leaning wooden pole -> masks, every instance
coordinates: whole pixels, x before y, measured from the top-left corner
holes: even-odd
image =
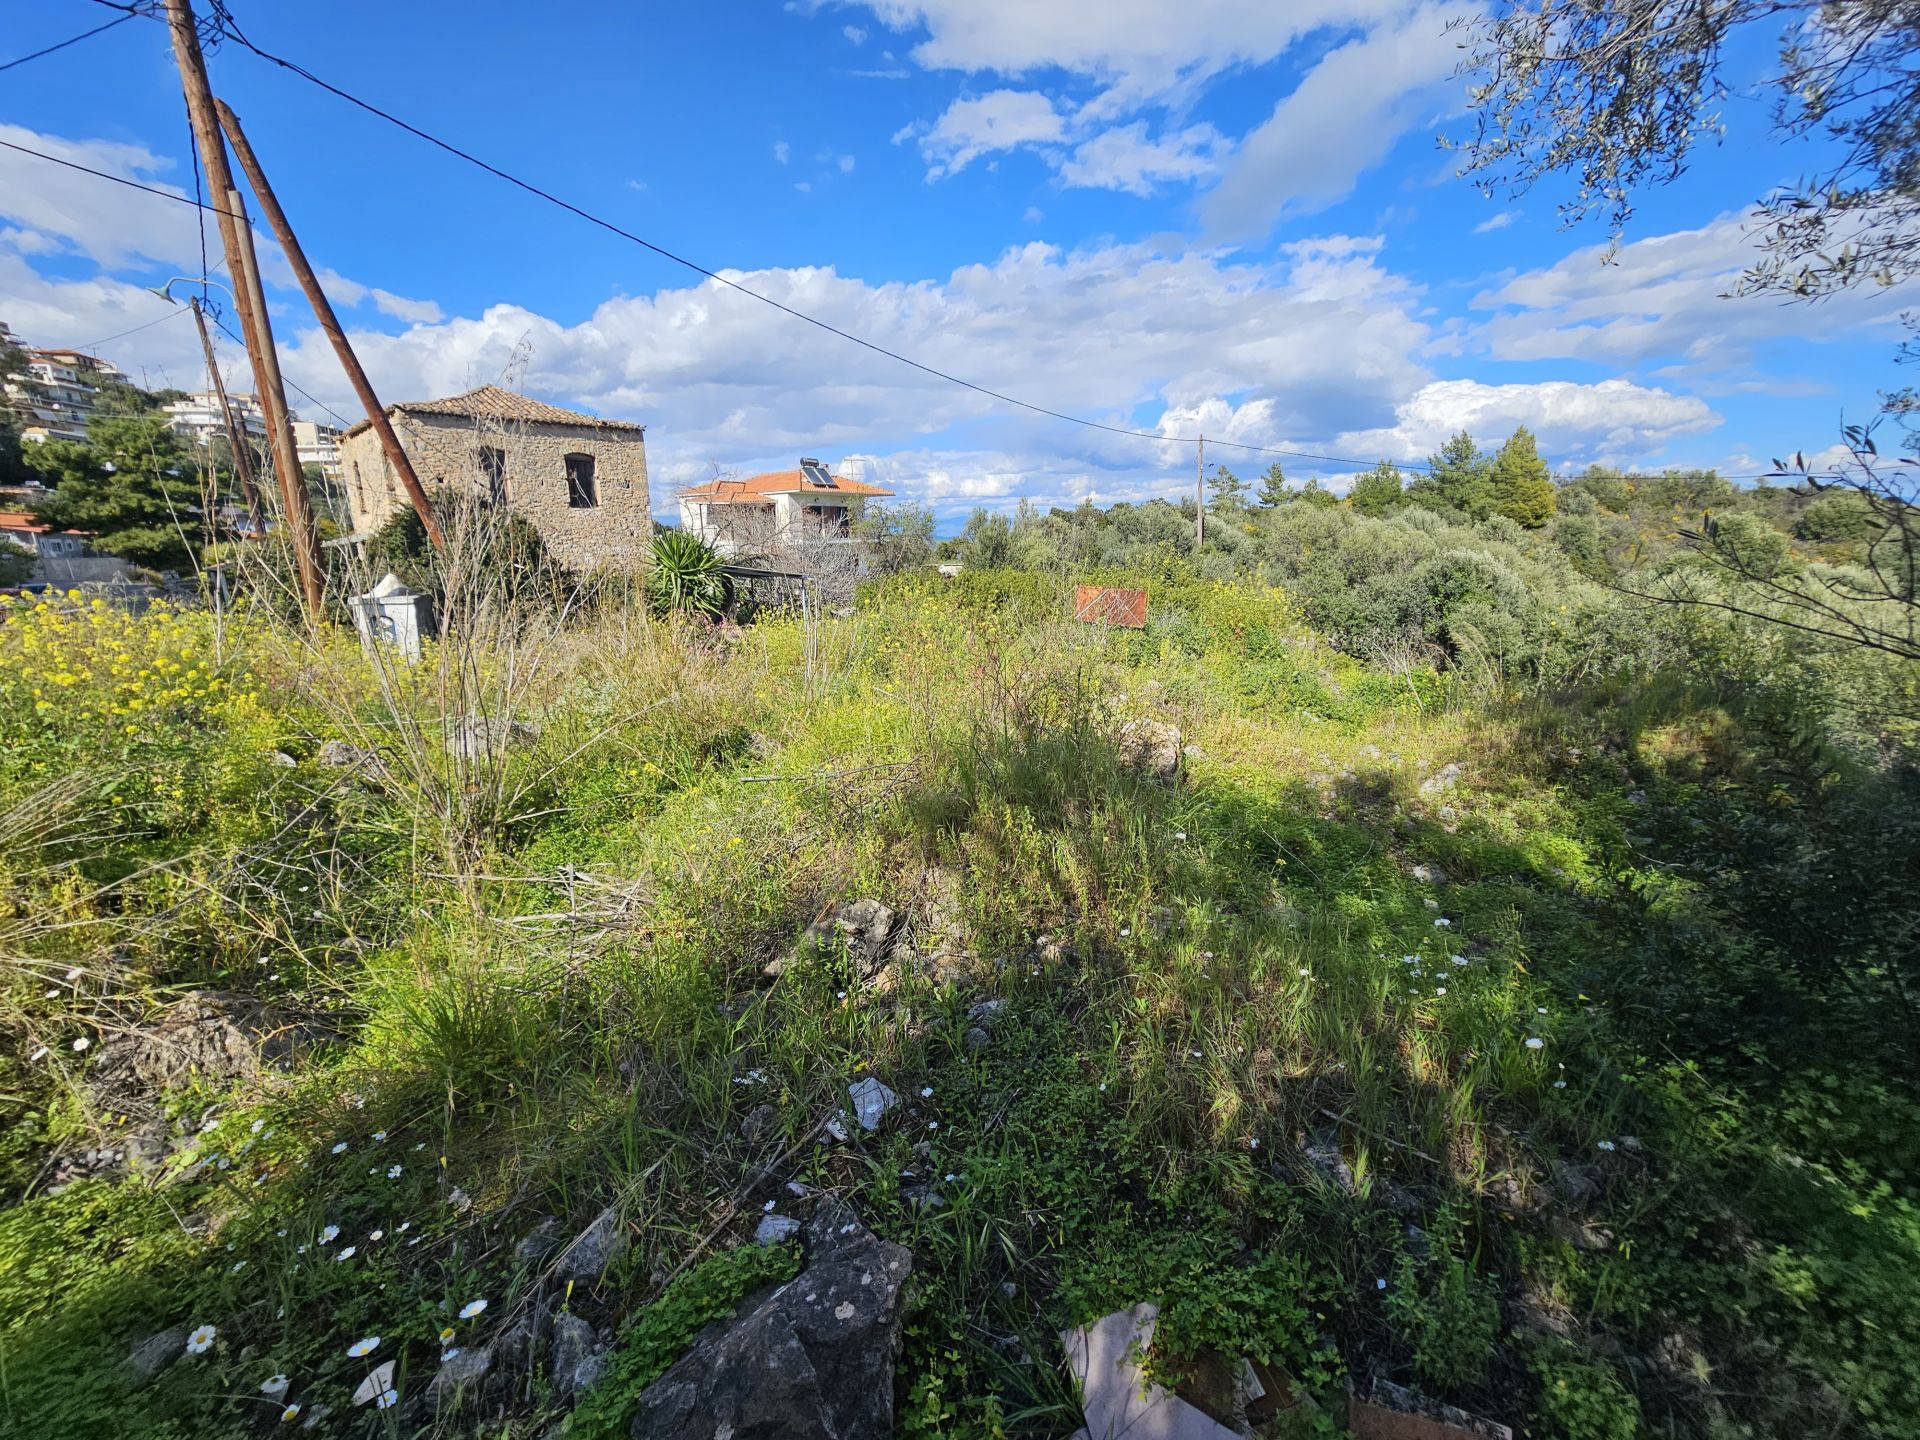
[[[444,540],[425,491],[341,325],[232,109],[216,98],[215,110],[236,158],[361,403],[434,548],[444,549]]]
[[[323,584],[322,564],[305,484],[291,440],[290,424],[274,424],[276,416],[285,421],[286,408],[263,297],[245,279],[252,236],[241,211],[218,121],[190,0],[165,0],[172,44],[195,141],[204,166],[229,271],[236,283],[236,303],[259,397],[269,423],[269,436],[286,519],[300,577],[302,596],[311,619],[319,619]]]
[[[188,303],[195,319],[212,388],[219,403],[224,426],[229,442],[232,462],[247,505],[250,528],[256,537],[264,534],[264,517],[252,470],[252,457],[241,424],[236,420],[212,346],[198,297],[191,297]]]
[[[325,572],[311,498],[299,459],[272,334],[250,225],[237,226],[241,268],[236,277],[250,296],[255,313],[259,363],[268,380],[262,396],[269,439],[287,505],[287,520],[301,583],[311,615],[317,620],[322,612]],[[227,190],[228,207],[237,215],[244,214],[244,200],[237,188]]]

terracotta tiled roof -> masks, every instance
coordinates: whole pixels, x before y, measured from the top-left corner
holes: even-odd
[[[633,422],[609,419],[563,409],[493,385],[485,385],[459,395],[435,400],[394,404],[387,407],[390,415],[402,412],[452,416],[516,423],[580,426],[643,433],[646,426]],[[349,437],[369,428],[370,422],[362,419],[345,431]]]
[[[39,534],[50,533],[52,529],[51,525],[35,522],[27,512],[0,511],[0,530]]]
[[[702,502],[730,503],[787,493],[837,494],[857,496],[890,496],[895,492],[841,476],[831,476],[832,486],[828,488],[808,483],[799,469],[760,474],[740,480],[726,479],[709,482],[679,492],[679,498]]]

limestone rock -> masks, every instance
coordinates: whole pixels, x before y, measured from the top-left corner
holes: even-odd
[[[530,744],[539,736],[538,728],[500,716],[476,715],[467,717],[449,731],[446,741],[448,752],[469,760],[482,760],[500,752]]]
[[[360,777],[376,780],[385,774],[385,766],[378,752],[372,748],[352,745],[338,739],[325,741],[316,753],[316,762],[326,768],[343,770]]]
[[[854,974],[862,979],[871,979],[885,963],[898,918],[892,909],[874,898],[838,903],[808,926],[791,952],[767,965],[763,973],[774,978],[813,953],[834,953],[843,947]]]
[[[514,1252],[515,1261],[523,1265],[538,1264],[559,1244],[561,1227],[557,1219],[549,1217],[542,1220],[516,1244]]]
[[[556,1274],[563,1281],[570,1279],[580,1283],[595,1283],[607,1268],[625,1252],[630,1239],[615,1207],[609,1206],[600,1213],[593,1222],[572,1241],[556,1262]]]
[[[184,1353],[188,1335],[186,1327],[175,1327],[150,1335],[135,1345],[124,1359],[124,1367],[129,1384],[136,1388],[150,1382]]]
[[[761,1103],[748,1112],[742,1120],[739,1128],[742,1137],[750,1143],[757,1144],[778,1130],[780,1117],[778,1109],[770,1103]]]
[[[563,1393],[570,1393],[575,1387],[575,1378],[580,1368],[593,1354],[596,1344],[593,1327],[585,1319],[565,1312],[553,1316],[551,1327],[551,1371],[555,1387]]]
[[[443,1362],[428,1384],[426,1393],[431,1400],[475,1389],[485,1378],[493,1366],[494,1356],[492,1346],[461,1348],[452,1358]]]
[[[1183,760],[1182,737],[1178,727],[1166,722],[1143,717],[1124,722],[1115,734],[1122,757],[1129,763],[1164,778],[1171,778],[1179,772]]]
[[[1430,798],[1451,791],[1458,783],[1462,773],[1462,767],[1457,763],[1450,762],[1421,782],[1417,792],[1424,798]]]
[[[878,1240],[844,1207],[828,1205],[808,1228],[809,1263],[794,1280],[742,1303],[733,1316],[709,1326],[671,1368],[638,1396],[633,1440],[707,1440],[722,1434],[733,1440],[884,1440],[893,1428],[893,1374],[901,1337],[900,1291],[912,1268],[912,1255],[902,1247]]]
[[[781,1244],[797,1235],[802,1228],[800,1222],[792,1217],[770,1213],[762,1216],[756,1228],[754,1239],[756,1245],[766,1247]]]

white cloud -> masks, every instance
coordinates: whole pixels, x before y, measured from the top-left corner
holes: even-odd
[[[1151,194],[1159,181],[1191,182],[1216,174],[1221,158],[1230,148],[1225,138],[1210,125],[1197,124],[1175,134],[1149,140],[1145,121],[1139,121],[1106,130],[1079,145],[1058,171],[1063,185],[1112,189],[1143,196]]]
[[[1518,217],[1517,212],[1509,211],[1501,211],[1474,226],[1473,233],[1484,234],[1502,229],[1512,224]]]
[[[789,164],[790,154],[790,144],[784,140],[776,140],[772,146],[772,155],[777,164],[784,165]]]
[[[1044,220],[1044,212],[1036,206],[1029,205],[1023,213],[1024,222],[1030,224],[1037,224]]]
[[[1262,235],[1282,216],[1313,213],[1350,195],[1362,173],[1382,160],[1404,133],[1432,115],[1438,92],[1457,64],[1458,53],[1445,37],[1446,26],[1473,13],[1464,4],[1425,5],[1395,25],[1380,27],[1329,52],[1240,144],[1237,160],[1203,202],[1202,214],[1211,232],[1240,239]]]
[[[855,25],[849,24],[842,27],[842,33],[849,42],[856,46],[862,45],[867,37],[868,32],[864,29]]]
[[[1037,92],[1003,89],[976,96],[966,96],[953,101],[920,139],[920,151],[929,166],[928,178],[957,173],[981,155],[1028,146],[1057,143],[1065,139],[1065,120],[1048,97]]]
[[[804,193],[810,193],[812,189],[812,185],[810,181],[795,181],[794,188],[797,192]]]
[[[1661,360],[1681,362],[1671,373],[1695,377],[1746,365],[1756,344],[1786,338],[1809,341],[1853,340],[1898,328],[1900,312],[1920,304],[1920,281],[1911,280],[1889,289],[1865,288],[1834,296],[1815,307],[1782,304],[1771,296],[1724,298],[1743,270],[1761,255],[1744,217],[1729,213],[1698,228],[1643,238],[1622,246],[1610,259],[1606,245],[1583,247],[1551,265],[1507,277],[1474,297],[1472,307],[1488,317],[1462,338],[1499,359],[1532,360],[1575,358],[1626,365]]]
[[[324,291],[335,306],[355,307],[370,301],[379,312],[409,323],[437,323],[445,317],[441,308],[435,301],[411,299],[381,288],[364,285],[326,267],[316,273]]]
[[[42,244],[51,239],[102,265],[117,266],[142,262],[198,271],[199,231],[195,211],[189,206],[8,149],[0,148],[0,216],[40,235]],[[0,139],[190,199],[189,193],[163,179],[175,162],[140,145],[93,139],[74,140],[0,123]],[[218,255],[218,238],[213,236],[211,248]],[[208,216],[209,235],[216,229]]]
[[[1461,379],[1427,383],[1397,407],[1393,426],[1340,433],[1334,442],[1341,452],[1361,457],[1375,455],[1399,461],[1419,459],[1437,450],[1450,434],[1465,428],[1485,445],[1497,442],[1521,424],[1534,431],[1545,453],[1575,453],[1592,460],[1629,463],[1671,438],[1710,431],[1722,418],[1700,399],[1617,379],[1588,384],[1559,381],[1525,384],[1491,384]]]
[[[855,168],[857,159],[851,154],[843,154],[837,157],[837,166],[841,173],[851,173]]]
[[[911,57],[924,68],[1019,77],[1054,67],[1094,79],[1108,88],[1114,113],[1147,101],[1177,95],[1235,66],[1268,62],[1286,52],[1297,40],[1322,28],[1370,25],[1405,10],[1405,0],[1167,0],[984,0],[875,0],[866,6],[890,29],[904,31],[925,27],[928,37],[913,48]]]

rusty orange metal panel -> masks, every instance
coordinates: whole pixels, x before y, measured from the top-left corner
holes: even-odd
[[[1147,597],[1145,590],[1094,586],[1077,586],[1075,594],[1075,619],[1090,623],[1101,623],[1126,628],[1143,629],[1146,623]]]

